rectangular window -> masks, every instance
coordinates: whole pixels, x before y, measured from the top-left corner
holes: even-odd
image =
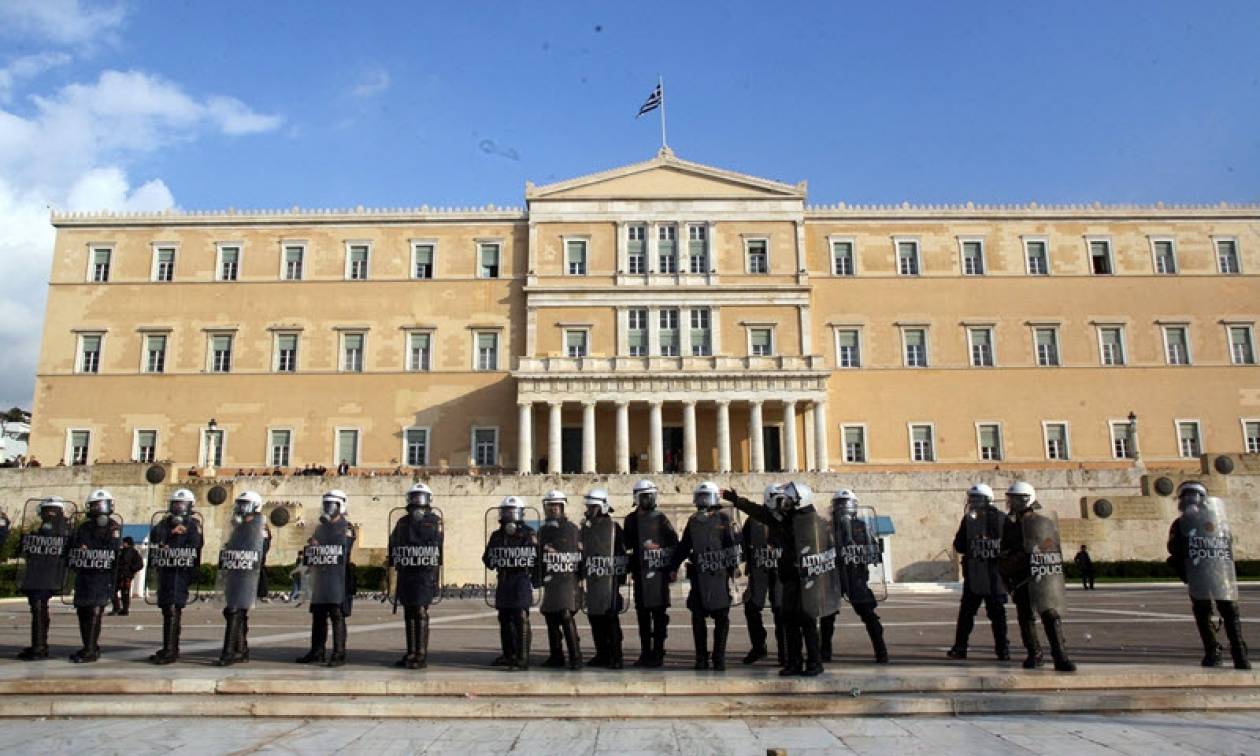
[[[933,429],[931,425],[911,425],[911,459],[916,462],[929,462],[934,461]]]
[[[1235,240],[1216,240],[1215,244],[1217,253],[1218,271],[1223,274],[1236,274],[1240,273],[1240,267],[1236,241]]]
[[[413,268],[412,275],[414,279],[426,280],[434,278],[434,266],[435,246],[430,243],[413,243]]]
[[[773,356],[773,333],[771,328],[752,328],[749,333],[750,345],[750,354],[755,357],[762,356]]]
[[[855,276],[853,241],[834,241],[832,245],[832,263],[833,275],[840,276]]]
[[[628,272],[632,274],[641,274],[645,272],[646,246],[646,226],[627,226],[627,254]]]
[[[100,334],[80,334],[79,339],[79,356],[78,373],[98,373],[100,368],[101,350],[103,338]]]
[[[907,328],[902,330],[905,349],[905,367],[927,367],[928,361],[926,335],[925,329],[915,328]]]
[[[348,249],[348,261],[347,278],[350,280],[367,280],[369,275],[369,269],[370,249],[368,245],[350,245]]]
[[[1026,240],[1025,245],[1027,271],[1029,275],[1048,275],[1049,271],[1047,242],[1040,240]]]
[[[476,340],[476,369],[480,371],[493,371],[498,369],[497,355],[499,332],[477,332],[475,336]]]
[[[474,464],[479,467],[497,467],[498,455],[497,447],[498,433],[498,428],[473,428]]]
[[[300,245],[290,245],[284,247],[284,265],[283,276],[285,280],[303,280],[303,265],[305,248]]]
[[[1189,341],[1186,326],[1168,326],[1163,328],[1166,351],[1166,362],[1170,365],[1190,365]]]
[[[298,348],[298,334],[292,333],[277,334],[276,345],[277,350],[275,368],[279,372],[296,372],[297,368]]]
[[[154,280],[160,282],[169,282],[173,280],[176,249],[169,247],[161,247],[156,249],[155,254],[155,259]]]
[[[765,240],[746,240],[747,268],[749,274],[765,274],[769,273],[768,258],[768,242]]]
[[[860,368],[862,363],[859,331],[854,329],[837,330],[837,366],[841,368]]]
[[[1229,326],[1229,335],[1231,359],[1232,363],[1238,365],[1255,365],[1255,357],[1251,326]]]
[[[1177,267],[1174,244],[1173,240],[1152,240],[1155,271],[1158,274],[1167,274],[1169,275],[1177,273]]]
[[[269,435],[269,458],[271,466],[284,468],[290,466],[291,450],[291,438],[292,434],[290,430],[270,430]]]
[[[587,274],[587,242],[584,240],[570,240],[566,242],[566,271],[568,275],[577,276],[583,276]]]
[[[109,278],[112,249],[108,248],[93,248],[91,251],[92,260],[91,273],[91,281],[96,282],[108,282]]]
[[[1091,272],[1096,275],[1111,275],[1113,271],[1110,242],[1106,240],[1090,240],[1089,247],[1091,267]]]
[[[1201,448],[1200,426],[1198,421],[1178,421],[1177,425],[1180,457],[1191,458],[1198,457],[1202,453]]]
[[[145,346],[145,354],[144,373],[163,373],[167,346],[167,334],[145,334],[144,338]]]
[[[221,467],[224,459],[225,433],[223,430],[216,430],[212,431],[206,430],[203,440],[206,444],[205,455],[206,453],[205,462],[206,466]]]
[[[1118,366],[1126,364],[1123,340],[1123,329],[1119,327],[1104,327],[1099,329],[1101,361],[1103,365]]]
[[[917,241],[900,241],[896,244],[898,260],[898,271],[899,275],[908,276],[918,276],[920,271],[919,258],[919,249]]]
[[[1135,440],[1133,436],[1133,428],[1131,423],[1126,421],[1116,421],[1110,423],[1110,428],[1113,458],[1118,459],[1135,459]]]
[[[707,227],[703,225],[689,225],[688,230],[688,243],[689,271],[693,274],[701,274],[709,272],[709,265],[707,239]]]
[[[215,334],[210,336],[211,344],[211,372],[220,373],[231,372],[233,336],[229,334]]]
[[[565,338],[566,356],[570,358],[582,358],[587,356],[588,348],[588,334],[587,330],[575,329],[565,331]]]
[[[413,467],[423,467],[428,465],[428,430],[421,428],[410,428],[405,431],[406,457],[406,465]]]
[[[672,225],[663,225],[658,227],[658,272],[669,274],[677,273],[677,256],[676,227]]]
[[[138,430],[136,433],[136,444],[135,457],[134,461],[144,463],[152,463],[156,460],[157,430]]]
[[[866,463],[865,427],[860,426],[843,426],[844,450],[844,459],[846,463]]]
[[[364,366],[364,356],[365,334],[361,333],[345,332],[342,337],[342,370],[346,372],[363,372]]]
[[[1046,448],[1046,458],[1050,460],[1069,460],[1070,456],[1067,425],[1063,423],[1046,423],[1044,427]]]
[[[1053,328],[1035,328],[1034,334],[1038,366],[1056,366],[1060,365],[1057,329]]]
[[[1260,454],[1260,421],[1244,421],[1245,450],[1247,454]]]
[[[407,334],[408,346],[408,357],[407,370],[412,371],[429,371],[431,367],[432,334],[428,332],[411,332]]]
[[[709,309],[692,309],[689,316],[690,320],[690,330],[691,352],[692,356],[710,356],[712,352],[711,341],[711,315]]]
[[[70,432],[70,443],[69,464],[74,465],[86,465],[89,459],[90,431],[80,430]]]
[[[219,252],[218,281],[234,281],[238,280],[241,251],[240,247],[234,246],[220,246]]]
[[[648,343],[648,311],[641,309],[627,311],[627,336],[628,352],[630,356],[642,357],[647,355]]]
[[[479,243],[478,248],[478,276],[482,278],[498,278],[500,274],[500,258],[501,248],[498,243]]]
[[[981,424],[977,426],[979,458],[983,461],[999,461],[1003,459],[1001,432],[1000,425],[996,424]]]
[[[962,275],[975,276],[985,275],[985,268],[983,254],[983,243],[978,240],[968,240],[961,243],[962,266]]]
[[[338,429],[337,463],[344,463],[353,468],[359,465],[358,453],[359,433],[358,429]]]
[[[674,357],[679,355],[680,344],[679,321],[679,309],[661,309],[658,314],[658,336],[660,356]]]
[[[977,327],[968,329],[971,355],[971,366],[976,367],[990,367],[994,366],[993,341],[993,333],[990,327]]]

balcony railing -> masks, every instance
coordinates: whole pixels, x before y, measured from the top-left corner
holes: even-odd
[[[821,355],[796,356],[778,355],[752,357],[715,356],[693,357],[552,357],[518,358],[516,372],[530,374],[575,373],[579,374],[699,372],[758,372],[809,371],[825,369]]]

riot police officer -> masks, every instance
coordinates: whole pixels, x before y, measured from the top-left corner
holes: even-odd
[[[875,611],[878,604],[877,598],[869,586],[869,565],[877,563],[879,545],[865,520],[859,517],[857,509],[858,500],[851,490],[843,489],[832,497],[832,515],[833,537],[838,557],[838,572],[841,595],[846,598],[867,629],[877,663],[888,663],[889,657],[883,634],[882,622]],[[822,618],[820,622],[820,654],[823,661],[830,661],[832,654],[832,640],[836,618],[836,613]]]
[[[583,665],[575,616],[579,608],[580,573],[582,557],[580,527],[566,517],[567,496],[559,490],[550,490],[542,498],[544,519],[538,535],[542,576],[542,595],[540,610],[546,622],[549,652],[543,667],[578,669]]]
[[[688,521],[679,544],[672,557],[670,569],[672,579],[683,561],[688,561],[687,575],[691,586],[686,604],[690,611],[695,649],[695,670],[712,668],[717,671],[725,671],[725,652],[729,631],[729,611],[731,604],[730,582],[738,565],[739,547],[738,532],[730,517],[720,510],[720,492],[715,483],[705,481],[693,491],[693,501],[696,511]],[[709,653],[707,621],[710,617],[713,621],[712,657]]]
[[[658,509],[658,489],[652,481],[644,479],[635,483],[632,493],[634,508],[624,519],[623,530],[625,540],[630,550],[629,570],[634,579],[633,591],[641,650],[640,655],[632,666],[654,668],[663,665],[669,618],[670,596],[669,587],[670,579],[669,570],[673,549],[678,545],[678,536],[668,517]]]
[[[992,628],[997,659],[1003,661],[1010,659],[1005,610],[1006,590],[1000,577],[998,559],[1005,516],[993,504],[994,495],[990,486],[979,482],[967,491],[966,509],[953,543],[954,550],[962,556],[963,588],[957,620],[955,642],[946,655],[951,659],[966,659],[969,639],[979,607],[983,603]]]
[[[427,666],[427,652],[429,636],[429,609],[440,587],[439,572],[443,561],[444,531],[442,518],[432,508],[433,493],[427,485],[417,482],[407,491],[405,515],[397,521],[390,535],[388,557],[389,563],[397,574],[394,601],[403,606],[407,652],[394,666],[418,670]]]
[[[595,656],[588,662],[588,666],[606,666],[611,669],[623,669],[623,636],[620,621],[623,600],[620,589],[626,582],[627,557],[622,528],[611,516],[613,510],[607,489],[595,488],[584,495],[585,515],[581,531],[583,566],[582,570],[585,583],[585,606],[596,650]]]
[[[267,529],[262,513],[263,501],[260,495],[253,491],[245,491],[236,497],[226,538],[219,552],[217,582],[218,592],[223,602],[225,623],[224,644],[219,658],[213,662],[217,667],[249,662],[248,639],[248,613],[257,602],[257,588],[262,576],[262,562]]]
[[[59,497],[51,496],[37,502],[39,526],[22,535],[20,546],[23,572],[19,581],[19,591],[26,595],[31,614],[31,645],[18,653],[17,658],[24,661],[48,659],[48,634],[50,621],[49,604],[51,597],[62,592],[65,577],[66,551],[71,531],[66,502]]]
[[[199,521],[192,515],[196,497],[187,489],[178,489],[169,496],[167,514],[150,529],[149,568],[157,571],[157,602],[163,616],[163,644],[161,649],[149,657],[150,661],[160,665],[170,664],[178,660],[182,612],[188,601],[189,587],[196,579],[204,540]]]
[[[1181,516],[1171,524],[1167,546],[1171,563],[1183,582],[1187,584],[1195,620],[1205,652],[1202,664],[1206,668],[1221,664],[1222,648],[1218,642],[1212,618],[1214,604],[1220,616],[1229,641],[1234,668],[1242,670],[1251,669],[1239,614],[1236,575],[1232,546],[1232,536],[1224,500],[1209,496],[1206,487],[1198,481],[1185,481],[1177,488],[1178,504]]]
[[[741,535],[741,546],[749,582],[744,597],[744,612],[752,648],[742,661],[746,664],[752,664],[768,655],[767,640],[768,635],[763,622],[762,612],[769,604],[774,622],[777,659],[780,667],[785,665],[784,623],[781,614],[782,589],[778,577],[777,563],[783,553],[777,531],[750,517],[744,523]],[[765,488],[762,505],[771,513],[777,513],[782,495],[780,486],[771,484]]]
[[[722,497],[775,532],[783,547],[778,564],[779,577],[783,591],[782,615],[785,621],[786,665],[780,672],[781,676],[814,676],[822,673],[818,627],[818,618],[836,613],[839,590],[836,568],[836,552],[831,527],[815,510],[812,491],[806,484],[793,482],[783,485],[779,511],[774,511],[739,496],[733,489],[724,491]]]
[[[499,508],[499,527],[489,537],[482,559],[487,568],[497,571],[494,607],[498,610],[502,655],[492,663],[496,666],[505,666],[510,670],[527,670],[529,665],[530,627],[529,611],[533,601],[532,591],[537,577],[537,556],[539,545],[537,535],[524,521],[524,503],[517,495],[503,498]]]
[[[72,662],[89,663],[99,660],[99,640],[105,606],[109,604],[113,595],[118,557],[122,547],[120,522],[114,516],[114,499],[106,489],[96,489],[90,496],[86,504],[86,516],[72,534],[68,545],[69,567],[75,571],[74,599],[83,647],[69,657]]]
[[[347,633],[346,620],[351,614],[354,595],[354,581],[350,564],[351,554],[357,534],[353,525],[349,523],[347,495],[343,491],[334,489],[327,492],[322,496],[320,523],[304,549],[304,560],[308,567],[311,584],[310,612],[312,616],[311,646],[309,652],[298,659],[298,663],[322,663],[325,659],[325,650],[330,624],[333,644],[333,651],[327,658],[327,665],[333,667],[345,665]]]
[[[1002,531],[1000,553],[1001,577],[1012,590],[1022,640],[1028,654],[1022,666],[1027,669],[1034,669],[1042,663],[1042,654],[1036,628],[1036,618],[1040,615],[1051,650],[1056,672],[1074,672],[1077,668],[1067,655],[1060,613],[1065,604],[1062,556],[1058,528],[1054,520],[1040,513],[1034,486],[1019,480],[1007,490],[1008,520]]]

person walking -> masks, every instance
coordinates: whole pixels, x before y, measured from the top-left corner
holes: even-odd
[[[1095,573],[1092,559],[1085,544],[1082,544],[1079,550],[1075,556],[1074,561],[1079,570],[1082,581],[1083,588],[1089,590],[1095,589],[1094,581]]]

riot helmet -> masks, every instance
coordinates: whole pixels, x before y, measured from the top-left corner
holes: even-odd
[[[1198,481],[1188,480],[1180,484],[1177,489],[1178,505],[1178,509],[1184,512],[1189,506],[1201,506],[1206,500],[1208,496],[1208,491],[1204,485]]]
[[[544,494],[542,500],[544,515],[548,521],[556,522],[563,519],[565,514],[565,506],[567,503],[567,496],[561,491],[557,489],[552,489]]]
[[[261,514],[263,503],[261,496],[257,492],[251,491],[245,491],[236,497],[234,504],[233,520],[238,524],[244,522],[246,517]]]
[[[850,489],[842,489],[832,496],[831,503],[833,516],[838,516],[842,515],[850,518],[856,515],[858,501],[856,496]]]
[[[91,493],[87,501],[87,512],[93,523],[98,527],[104,528],[109,524],[110,518],[114,511],[114,499],[111,493],[104,489],[97,489]]]
[[[40,501],[38,509],[38,515],[40,519],[40,528],[45,531],[52,530],[54,523],[64,520],[66,513],[66,502],[61,498],[57,496],[49,496]]]
[[[432,504],[433,495],[431,489],[425,484],[421,482],[417,482],[407,491],[405,499],[406,503],[406,507],[409,511],[426,510],[430,508]]]
[[[715,510],[720,507],[720,491],[717,485],[710,481],[705,481],[698,485],[693,493],[693,503],[698,511],[702,512]]]
[[[805,511],[813,508],[813,491],[807,484],[794,481],[785,485],[782,490],[783,496],[782,502],[784,510],[789,512],[796,510]]]
[[[994,498],[994,494],[992,489],[989,485],[982,483],[977,483],[969,488],[967,492],[967,510],[971,512],[982,510],[991,505]]]
[[[766,487],[763,495],[763,504],[768,511],[772,512],[776,512],[780,509],[783,497],[782,488],[776,484],[771,484]]]
[[[335,517],[348,515],[347,496],[342,490],[335,489],[329,491],[324,494],[321,500],[321,522],[326,522],[330,521]]]
[[[656,485],[651,481],[643,478],[634,485],[632,494],[635,507],[645,511],[650,511],[655,509],[657,504],[658,491]]]
[[[1007,509],[1012,514],[1019,514],[1032,509],[1036,498],[1035,488],[1031,484],[1024,481],[1017,481],[1009,487],[1006,493]]]
[[[195,503],[195,495],[188,489],[181,488],[173,492],[168,499],[168,512],[172,522],[178,525],[184,523],[191,514]]]
[[[610,503],[608,490],[602,488],[596,488],[589,491],[584,497],[587,520],[593,520],[595,517],[609,515],[613,510]]]
[[[524,520],[524,501],[518,496],[507,496],[501,502],[499,509],[499,521],[506,535],[514,535]]]

